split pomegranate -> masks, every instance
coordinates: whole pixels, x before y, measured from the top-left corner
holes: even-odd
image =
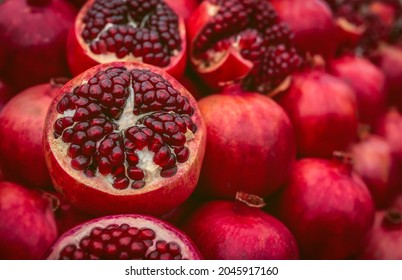
[[[302,58],[292,44],[293,34],[286,24],[280,21],[274,9],[269,1],[227,0],[223,1],[213,0],[206,0],[201,3],[188,20],[187,27],[189,46],[189,56],[194,69],[209,87],[217,89],[229,83],[240,83],[246,90],[268,93],[279,85],[291,74],[302,66]]]
[[[342,79],[348,83],[354,91],[356,97],[358,113],[358,118],[361,123],[372,125],[384,112],[387,98],[385,88],[385,77],[381,70],[366,59],[361,57],[346,55],[333,60],[329,63],[329,72],[334,75]]]
[[[390,204],[399,190],[402,179],[398,168],[398,164],[392,153],[391,148],[384,138],[374,135],[368,135],[358,143],[354,144],[351,149],[351,153],[353,161],[353,167],[356,172],[363,180],[367,186],[378,209],[390,206]]]
[[[57,237],[57,228],[50,201],[43,197],[39,193],[14,183],[4,181],[0,183],[0,259],[40,259],[44,258],[46,253]]]
[[[0,2],[0,38],[2,53],[0,60],[4,59],[0,64],[0,70],[14,87],[19,90],[42,83],[48,82],[50,78],[69,75],[66,58],[66,44],[69,27],[72,27],[76,13],[75,8],[64,0],[5,0]]]
[[[280,197],[277,211],[280,218],[295,236],[300,249],[301,257],[307,259],[343,259],[355,253],[360,246],[362,240],[373,224],[374,214],[374,205],[368,189],[361,179],[351,171],[351,166],[335,160],[331,161],[322,159],[306,158],[298,161],[294,166],[289,181]]]
[[[71,72],[75,75],[79,74],[85,70],[100,63],[104,63],[116,61],[128,61],[142,62],[160,67],[176,78],[181,77],[184,71],[186,62],[186,36],[185,25],[182,17],[177,15],[173,9],[169,6],[167,1],[161,0],[91,0],[86,2],[79,12],[69,36],[67,54],[68,61]]]
[[[355,95],[353,91],[345,82],[338,78],[318,70],[308,70],[294,75],[293,82],[287,91],[279,97],[279,102],[288,114],[293,124],[295,130],[297,147],[297,152],[301,156],[331,157],[334,151],[345,151],[355,138],[357,131],[357,113]]]
[[[335,22],[330,8],[325,1],[319,0],[312,0],[308,1],[304,0],[271,0],[271,2],[281,19],[287,23],[288,23],[295,36],[294,42],[298,49],[312,55],[318,54],[326,57],[330,57],[334,54],[336,47],[336,41],[333,36],[336,31]]]
[[[57,94],[61,86],[54,82],[30,87],[12,98],[6,105],[0,113],[0,160],[1,166],[5,173],[7,179],[20,182],[26,185],[44,188],[51,186],[51,182],[45,162],[43,150],[43,130],[47,111],[53,99]]]
[[[4,106],[9,100],[12,96],[12,90],[8,84],[2,79],[0,77],[0,112]]]
[[[161,220],[148,216],[129,214],[103,217],[89,221],[78,226],[63,234],[54,245],[47,259],[75,260],[90,259],[130,259],[165,260],[200,259],[201,256],[193,243],[186,235],[176,228]]]
[[[55,187],[68,201],[81,210],[95,215],[133,212],[161,215],[175,208],[189,197],[197,183],[205,149],[205,130],[204,123],[196,102],[189,92],[172,77],[159,68],[144,64],[123,62],[115,62],[96,66],[76,77],[65,85],[50,106],[44,131],[44,145],[47,164]]]
[[[248,206],[242,202],[224,201],[215,201],[207,202],[192,214],[185,223],[183,227],[185,231],[195,243],[198,247],[205,259],[216,260],[233,260],[238,259],[249,260],[298,259],[299,254],[296,241],[290,232],[281,222],[270,215],[257,208]]]
[[[278,189],[284,182],[289,174],[291,165],[295,157],[295,148],[294,133],[289,119],[283,109],[271,99],[258,93],[244,92],[235,87],[228,87],[223,93],[208,96],[199,101],[199,106],[205,121],[207,130],[207,140],[205,156],[202,169],[199,190],[204,194],[211,197],[222,197],[233,198],[237,192],[241,191],[264,197]]]
[[[400,210],[393,209],[386,211],[380,211],[376,212],[374,225],[369,234],[367,240],[362,248],[362,251],[354,258],[366,260],[402,260],[402,252],[400,248],[402,248],[402,211]]]

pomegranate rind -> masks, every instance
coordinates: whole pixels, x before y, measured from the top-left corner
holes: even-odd
[[[67,41],[67,59],[69,68],[72,74],[75,76],[92,67],[101,63],[108,63],[116,61],[135,62],[141,62],[139,57],[137,61],[131,56],[126,56],[120,59],[118,58],[112,53],[97,55],[91,52],[89,47],[84,40],[81,35],[84,25],[83,20],[88,11],[96,0],[89,0],[83,5],[78,14],[74,23],[74,25],[70,30]],[[171,57],[171,61],[169,66],[162,68],[175,78],[180,78],[184,73],[186,65],[187,55],[186,30],[184,21],[181,15],[177,13],[179,20],[179,27],[180,37],[182,41],[181,48],[177,55]]]
[[[160,216],[175,208],[186,200],[191,194],[197,184],[204,155],[206,138],[204,122],[195,100],[187,90],[171,76],[159,68],[137,62],[115,62],[111,63],[98,65],[86,71],[65,84],[51,104],[46,118],[44,132],[44,149],[46,161],[53,184],[56,190],[64,196],[66,200],[82,211],[96,215],[105,215],[127,213],[135,213],[148,214]],[[186,146],[190,151],[190,158],[185,162],[180,164],[177,173],[172,177],[165,179],[160,177],[150,184],[141,189],[118,190],[104,184],[94,178],[86,177],[82,172],[71,169],[70,158],[60,152],[53,144],[55,140],[53,134],[53,125],[58,117],[56,106],[66,93],[72,92],[73,88],[88,80],[96,73],[111,67],[124,67],[129,70],[134,69],[148,69],[169,81],[174,88],[189,100],[190,104],[194,109],[194,114],[191,118],[197,127],[197,131],[192,140],[187,142]]]
[[[191,260],[197,260],[202,259],[202,257],[194,243],[185,233],[166,222],[151,216],[134,214],[128,214],[124,215],[114,215],[97,218],[81,224],[69,230],[59,237],[50,250],[47,259],[52,260],[59,259],[59,252],[67,245],[72,244],[79,245],[79,241],[84,237],[90,234],[91,229],[95,227],[107,227],[108,225],[115,224],[119,225],[124,224],[139,228],[148,228],[153,230],[156,234],[156,240],[161,239],[168,241],[166,242],[175,241],[180,247],[183,258]],[[150,249],[154,248],[155,244],[153,244]]]

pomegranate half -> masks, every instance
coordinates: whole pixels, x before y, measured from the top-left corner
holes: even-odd
[[[159,68],[139,63],[116,62],[96,66],[76,77],[64,86],[49,108],[44,131],[44,147],[47,164],[55,187],[68,201],[81,210],[95,215],[133,212],[161,215],[175,208],[188,198],[197,184],[205,149],[205,131],[204,122],[196,102],[189,92],[171,76]]]
[[[160,260],[175,260],[190,259],[194,260],[202,258],[198,250],[190,239],[178,229],[167,223],[154,217],[132,214],[122,215],[108,216],[95,219],[79,225],[65,233],[58,239],[50,251],[48,259],[76,260],[89,259],[131,259]]]
[[[115,61],[142,62],[160,67],[176,78],[180,78],[184,71],[186,63],[186,32],[183,18],[170,7],[168,1],[160,0],[88,0],[80,10],[75,22],[74,27],[70,32],[68,40],[67,58],[71,72],[76,75],[91,67],[101,63],[106,63]]]

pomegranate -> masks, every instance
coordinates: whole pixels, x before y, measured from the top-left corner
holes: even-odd
[[[207,140],[205,156],[201,173],[202,180],[198,190],[210,197],[222,197],[233,198],[238,191],[242,191],[264,197],[278,189],[284,182],[290,171],[290,167],[295,157],[295,144],[293,130],[289,119],[283,109],[271,99],[258,93],[248,92],[242,92],[239,88],[229,87],[221,94],[211,95],[200,100],[199,106],[205,121],[207,130]]]
[[[57,237],[57,228],[50,201],[46,199],[37,192],[32,190],[29,190],[22,186],[14,183],[4,181],[0,183],[0,259],[41,259],[45,257],[45,254]]]
[[[175,208],[189,197],[197,183],[205,149],[205,130],[204,123],[196,102],[189,92],[172,77],[159,68],[139,63],[115,62],[93,67],[76,77],[65,85],[50,106],[44,128],[44,145],[46,161],[55,187],[72,204],[80,210],[96,215],[125,213],[129,212],[161,215]]]
[[[199,5],[199,1],[197,0],[165,0],[172,9],[185,20],[187,20],[197,7]]]
[[[393,155],[397,158],[400,169],[402,166],[402,116],[396,109],[391,109],[383,115],[379,120],[374,130],[375,133],[379,135],[384,137],[390,146]]]
[[[228,201],[218,200],[205,203],[191,215],[185,223],[183,227],[185,231],[195,243],[198,247],[205,259],[218,260],[232,260],[236,259],[251,260],[294,259],[298,259],[299,254],[296,242],[289,230],[277,219],[257,208],[249,206],[239,201]]]
[[[393,209],[386,211],[380,211],[376,212],[374,225],[369,234],[361,252],[356,256],[357,259],[370,260],[402,260],[402,211],[400,210]]]
[[[240,83],[246,90],[268,93],[285,81],[287,77],[302,66],[303,59],[292,45],[293,34],[287,25],[280,21],[274,9],[269,1],[225,0],[226,1],[205,0],[198,7],[187,21],[187,27],[189,46],[189,55],[191,63],[194,69],[208,86],[216,90],[229,83]]]
[[[402,179],[397,162],[392,153],[391,148],[384,138],[374,135],[368,135],[358,143],[354,144],[351,149],[351,153],[353,160],[353,166],[355,171],[363,180],[369,189],[377,208],[383,208],[388,207],[399,190]]]
[[[80,260],[85,259],[136,259],[159,260],[201,259],[201,256],[193,243],[186,235],[176,228],[165,222],[156,218],[149,216],[130,214],[122,215],[108,216],[95,219],[82,224],[63,234],[54,245],[50,251],[48,259]]]
[[[310,158],[300,159],[294,166],[289,181],[280,197],[277,212],[279,217],[288,227],[297,240],[302,258],[311,259],[343,259],[355,253],[360,246],[362,240],[373,224],[374,214],[374,205],[368,189],[361,179],[351,171],[351,166],[335,160],[330,160]]]
[[[0,77],[0,112],[4,106],[9,100],[12,96],[12,90],[8,84],[2,79]]]
[[[67,76],[69,74],[66,59],[66,42],[69,29],[73,24],[76,13],[75,8],[64,0],[5,0],[0,2],[0,38],[2,53],[4,61],[0,63],[0,72],[3,71],[6,77],[17,90],[21,90],[31,86],[46,82],[53,77]]]
[[[80,11],[75,21],[74,27],[71,31],[68,40],[67,58],[71,72],[75,75],[79,74],[85,70],[100,63],[104,63],[116,61],[137,61],[161,67],[174,77],[179,78],[184,72],[186,61],[186,34],[184,21],[182,17],[177,15],[165,0],[91,0],[86,2]]]
[[[356,97],[359,122],[366,124],[373,124],[381,115],[385,110],[386,98],[387,100],[385,89],[385,77],[379,68],[378,68],[365,58],[354,56],[346,55],[331,61],[329,65],[329,72],[334,75],[342,79],[348,83],[354,91]]]
[[[30,87],[12,98],[6,105],[0,113],[0,163],[8,179],[26,184],[26,185],[44,188],[51,186],[51,182],[45,162],[43,150],[43,129],[48,108],[53,99],[57,94],[61,86],[54,82]]]
[[[336,27],[332,12],[330,8],[325,1],[319,0],[270,0],[282,20],[288,23],[295,36],[294,43],[299,49],[313,55],[317,54],[326,57],[330,57],[334,54],[336,47],[336,40],[332,39],[336,31]]]
[[[318,70],[308,70],[294,75],[293,82],[287,91],[279,97],[279,102],[288,114],[293,124],[295,131],[297,147],[297,151],[300,156],[307,156],[330,157],[334,151],[345,151],[355,138],[357,131],[357,116],[355,95],[353,91],[345,82],[338,78]]]
[[[386,87],[388,93],[389,99],[390,104],[398,107],[398,109],[402,110],[402,93],[401,95],[402,81],[401,77],[402,75],[402,48],[394,46],[382,44],[377,51],[372,57],[373,62],[378,66],[385,75]]]

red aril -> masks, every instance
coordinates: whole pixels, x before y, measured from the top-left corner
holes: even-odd
[[[290,167],[295,157],[295,146],[293,129],[288,117],[281,107],[270,98],[257,93],[249,92],[244,92],[235,87],[228,87],[220,94],[211,95],[200,100],[199,107],[206,123],[207,135],[207,140],[205,156],[201,173],[201,181],[199,191],[211,197],[222,197],[233,198],[237,192],[241,191],[264,197],[278,189],[285,181],[290,171]]]
[[[287,23],[295,35],[294,42],[297,48],[302,51],[314,55],[322,55],[325,57],[330,57],[334,54],[336,47],[336,41],[333,37],[336,30],[335,22],[330,8],[325,1],[319,0],[271,0],[271,2],[281,19]]]
[[[378,68],[365,58],[355,56],[345,55],[331,61],[328,66],[330,73],[342,79],[348,83],[354,91],[356,97],[358,113],[358,118],[361,123],[372,125],[375,122],[385,110],[386,99],[387,99],[385,87],[385,77],[379,68]]]
[[[270,215],[257,208],[251,207],[238,201],[237,202],[219,200],[205,203],[190,216],[183,226],[184,230],[196,244],[205,259],[214,260],[262,260],[285,259],[298,259],[299,255],[296,241],[288,229],[281,222]]]
[[[12,95],[12,90],[8,84],[2,79],[0,77],[0,112],[4,106],[11,98],[13,94]]]
[[[363,180],[367,186],[378,209],[379,208],[384,208],[389,206],[400,188],[402,180],[396,159],[392,153],[391,148],[384,138],[374,135],[368,135],[359,142],[355,144],[351,147],[351,154],[353,161],[353,167],[355,171]]]
[[[196,102],[189,92],[171,76],[159,68],[144,64],[123,62],[114,62],[93,67],[73,79],[64,86],[49,108],[44,131],[44,144],[46,160],[54,186],[68,201],[79,209],[95,215],[125,213],[144,213],[161,215],[175,208],[187,199],[193,191],[197,183],[205,149],[205,126]]]
[[[45,161],[43,149],[43,130],[47,111],[53,99],[57,94],[61,86],[54,81],[53,82],[30,87],[12,98],[6,105],[0,113],[0,162],[7,179],[20,182],[26,185],[43,188],[50,187],[51,183]]]
[[[318,70],[308,70],[294,75],[291,86],[280,97],[279,102],[291,119],[296,134],[297,151],[300,156],[308,156],[331,157],[334,151],[345,151],[355,138],[357,131],[357,115],[355,95],[353,91],[345,82],[338,78]]]
[[[0,183],[0,259],[43,259],[50,247],[57,237],[57,231],[56,224],[51,205],[51,201],[36,191],[29,190],[22,186],[14,183],[4,181]]]
[[[67,56],[70,69],[73,74],[77,75],[89,68],[98,64],[116,61],[141,62],[157,66],[165,70],[174,77],[179,78],[184,72],[186,61],[186,32],[183,18],[179,15],[163,0],[88,0],[81,9],[75,21],[74,27],[71,31],[68,40]]]
[[[302,66],[302,58],[292,44],[293,34],[286,24],[280,21],[274,9],[269,1],[226,0],[228,1],[204,0],[190,17],[187,22],[190,61],[194,69],[209,87],[217,89],[229,83],[240,83],[246,90],[268,93],[279,85],[292,73]]]
[[[69,28],[72,27],[76,13],[75,8],[64,0],[6,0],[0,2],[0,39],[2,52],[0,60],[0,70],[14,87],[19,90],[42,83],[48,82],[50,78],[69,75],[66,58],[66,42]]]
[[[351,172],[351,166],[340,162],[321,159],[307,158],[300,160],[295,164],[288,182],[280,196],[277,210],[279,219],[284,222],[295,237],[299,246],[301,257],[307,259],[343,259],[355,253],[360,246],[363,239],[373,224],[374,214],[374,205],[368,189],[361,179]]]
[[[163,260],[200,259],[201,256],[192,241],[183,233],[178,229],[163,221],[150,216],[128,214],[124,215],[107,216],[95,219],[82,224],[63,234],[54,245],[49,254],[48,259],[76,260],[89,259],[128,259]]]

